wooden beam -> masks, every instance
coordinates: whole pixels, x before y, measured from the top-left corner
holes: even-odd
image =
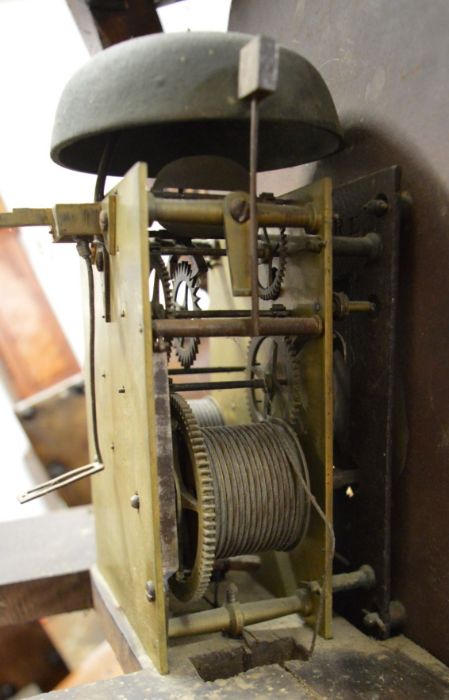
[[[85,506],[49,513],[43,516],[0,524],[0,626],[32,621],[44,616],[92,607],[91,583],[89,571],[95,560],[94,521],[91,508]]]
[[[88,50],[91,55],[102,49],[133,37],[162,32],[162,27],[152,0],[134,0],[130,2],[122,2],[107,0],[96,0],[87,4],[86,0],[67,0],[67,3]]]
[[[2,302],[0,306],[0,359],[3,363],[8,384],[12,395],[17,399],[23,399],[79,372],[79,365],[52,309],[49,304],[32,268],[27,255],[20,242],[17,229],[5,229],[0,232],[0,286],[2,290]],[[0,212],[5,211],[0,199]]]

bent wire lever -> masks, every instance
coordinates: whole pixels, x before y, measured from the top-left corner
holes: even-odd
[[[71,470],[64,474],[42,483],[17,496],[18,501],[22,504],[40,497],[74,482],[90,476],[103,470],[105,466],[99,462],[94,462],[75,469]]]

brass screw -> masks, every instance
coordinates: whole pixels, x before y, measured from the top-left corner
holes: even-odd
[[[228,585],[226,592],[226,602],[229,604],[236,603],[238,600],[238,588],[236,584],[232,582]]]
[[[150,602],[154,602],[156,597],[156,595],[155,586],[153,581],[150,580],[146,582],[145,586],[146,596],[148,601]]]
[[[236,222],[241,223],[246,222],[249,218],[249,203],[242,199],[236,199],[230,203],[230,212],[232,217]]]
[[[108,230],[108,215],[106,211],[102,210],[99,215],[99,223],[100,229],[103,234]]]
[[[133,494],[130,500],[131,507],[137,510],[139,510],[140,506],[140,498],[138,494],[136,493],[134,494]]]

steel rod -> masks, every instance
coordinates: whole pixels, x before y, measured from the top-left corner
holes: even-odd
[[[174,312],[174,318],[184,319],[209,318],[248,318],[252,315],[250,311],[242,310],[182,310]],[[280,318],[291,317],[293,312],[287,309],[274,313],[270,310],[259,312],[261,317],[270,318]]]
[[[179,337],[241,337],[250,337],[252,328],[251,319],[227,318],[216,318],[212,319],[162,319],[153,321],[153,329],[154,335],[168,338]],[[318,336],[322,334],[322,319],[316,315],[309,317],[271,318],[261,317],[260,322],[260,335],[293,335]]]
[[[227,255],[227,250],[223,248],[217,248],[205,246],[196,246],[192,247],[186,246],[150,246],[150,253],[158,253],[162,255],[191,256],[200,255],[206,257],[223,257]]]
[[[258,231],[259,227],[257,209],[257,166],[258,144],[258,124],[259,120],[258,107],[258,99],[254,95],[251,102],[250,135],[250,148],[249,161],[250,195],[249,199],[250,211],[249,230],[250,228],[250,251],[251,257],[250,261],[251,281],[251,334],[256,337],[260,335],[259,299],[258,280]]]
[[[224,373],[240,372],[248,370],[246,366],[223,366],[221,367],[192,367],[187,369],[179,368],[169,369],[167,373],[171,376],[174,376],[190,374],[201,374]]]
[[[332,242],[333,254],[339,256],[356,256],[367,257],[374,260],[381,253],[382,247],[380,236],[377,233],[371,232],[361,236],[347,236],[333,237]]]
[[[257,389],[261,388],[261,389],[265,388],[265,382],[262,380],[238,380],[234,381],[215,381],[197,382],[173,383],[170,385],[170,389],[177,392],[185,392],[205,390],[207,391],[229,389],[250,388]]]
[[[334,575],[332,577],[332,585],[333,593],[337,593],[341,591],[347,591],[361,588],[367,590],[374,588],[376,582],[375,573],[372,567],[367,564],[363,565],[357,570],[351,572]]]

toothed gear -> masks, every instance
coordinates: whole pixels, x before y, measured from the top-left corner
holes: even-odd
[[[188,262],[184,261],[177,265],[173,277],[173,299],[175,309],[184,311],[195,310],[199,309],[198,298],[198,289],[199,291],[198,277],[193,273],[191,265]],[[181,365],[186,369],[190,368],[194,362],[196,358],[199,346],[199,338],[195,337],[178,337],[173,340],[173,345],[178,358]],[[184,285],[184,298],[180,302],[180,295]]]
[[[150,296],[151,312],[153,318],[160,319],[169,317],[173,314],[174,308],[170,276],[167,268],[162,258],[159,254],[155,253],[150,256]],[[167,350],[167,359],[169,359],[171,354],[172,340],[164,338]],[[160,300],[160,292],[162,288],[163,305]],[[154,272],[153,280],[151,277],[153,270]]]
[[[281,337],[261,336],[252,339],[249,344],[247,369],[248,379],[263,379],[266,387],[262,389],[249,388],[247,394],[250,414],[253,421],[258,422],[271,417],[281,418],[293,426],[297,425],[302,404],[300,387],[302,383],[302,379],[297,356],[297,351],[289,339]]]
[[[216,548],[216,535],[215,502],[212,477],[204,440],[197,422],[187,402],[179,394],[172,394],[171,401],[172,421],[174,425],[173,437],[175,457],[178,457],[177,479],[178,499],[178,529],[180,541],[183,542],[185,531],[192,533],[192,512],[196,514],[196,539],[194,552],[180,552],[180,569],[169,581],[172,592],[177,599],[183,602],[199,600],[204,594],[209,584],[212,575]],[[189,554],[192,561],[184,561]]]
[[[275,249],[269,239],[265,227],[263,230],[265,242],[269,249],[269,260],[260,264],[265,265],[268,269],[268,282],[267,286],[262,285],[259,279],[258,288],[258,293],[260,298],[264,300],[276,300],[280,295],[286,270],[287,254],[287,237],[285,232],[285,228],[280,230],[279,240]],[[276,257],[278,260],[278,267],[273,267],[273,261]]]

